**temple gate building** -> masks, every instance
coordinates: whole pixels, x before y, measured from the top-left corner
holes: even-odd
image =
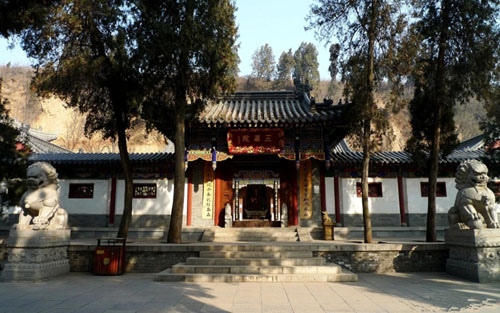
[[[200,226],[224,226],[225,207],[230,208],[233,227],[272,226],[280,226],[284,215],[288,225],[313,226],[321,226],[321,211],[326,210],[325,201],[325,170],[329,163],[329,151],[331,146],[337,144],[345,134],[345,127],[341,119],[341,106],[334,106],[330,103],[316,104],[305,91],[280,91],[278,92],[239,92],[207,105],[197,119],[187,127],[187,152],[188,170],[187,225]]]
[[[218,226],[225,227],[227,221],[234,227],[279,227],[283,225],[309,227],[321,226],[322,211],[326,211],[337,224],[343,226],[362,226],[362,210],[360,189],[362,153],[351,150],[344,139],[347,129],[341,113],[346,105],[334,105],[330,102],[315,103],[304,90],[271,92],[240,92],[207,104],[203,111],[186,125],[186,175],[183,225],[201,228]],[[109,227],[118,225],[122,214],[125,189],[119,154],[107,153],[61,153],[69,151],[63,149],[35,151],[29,162],[44,161],[51,163],[59,173],[61,206],[69,212],[69,225],[75,227]],[[373,226],[425,226],[427,210],[427,173],[413,161],[411,155],[402,151],[382,151],[371,154],[369,182],[369,204]],[[173,196],[173,149],[157,153],[131,153],[130,159],[134,169],[133,213],[131,228],[162,228],[169,225]],[[484,153],[482,136],[477,136],[462,143],[450,155],[441,159],[438,179],[437,210],[437,225],[447,227],[447,212],[454,203],[456,193],[454,178],[455,169],[461,161],[481,158]],[[12,204],[3,207],[0,217],[0,230],[16,222],[18,210]],[[500,196],[500,180],[494,177],[490,187]]]

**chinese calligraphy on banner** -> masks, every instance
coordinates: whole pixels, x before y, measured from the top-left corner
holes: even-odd
[[[206,162],[205,161],[204,173],[203,196],[202,219],[213,219],[214,194],[215,190],[214,185],[215,172],[214,172],[210,163]]]
[[[299,171],[300,195],[299,199],[300,203],[300,219],[312,219],[312,179],[311,174],[312,164],[310,160],[301,162]]]
[[[234,154],[248,154],[271,153],[279,153],[283,149],[284,143],[284,131],[281,129],[233,129],[229,130],[227,136],[229,153]]]

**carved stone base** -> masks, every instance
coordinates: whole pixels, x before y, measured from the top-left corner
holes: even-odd
[[[445,241],[449,249],[449,258],[446,263],[446,269],[447,273],[481,283],[490,282],[500,282],[500,229],[450,229],[445,232]]]
[[[8,252],[8,259],[1,274],[0,280],[5,281],[37,281],[42,280],[69,272],[70,267],[67,255],[67,248],[70,242],[70,230],[45,230],[41,231],[25,230],[13,230],[11,229],[7,240]]]

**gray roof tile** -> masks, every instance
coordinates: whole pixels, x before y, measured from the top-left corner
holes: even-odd
[[[450,164],[459,163],[466,160],[476,159],[480,159],[485,156],[484,149],[477,146],[477,142],[474,143],[474,149],[463,148],[471,145],[468,144],[460,145],[450,154],[444,158],[439,159],[441,164]],[[345,140],[341,140],[331,151],[331,161],[335,163],[346,164],[357,164],[362,163],[363,157],[363,153],[361,152],[351,150],[351,149]],[[376,164],[409,164],[413,162],[411,154],[404,151],[383,151],[381,152],[372,152],[371,155],[370,162]]]
[[[208,103],[198,117],[198,122],[202,124],[232,124],[236,126],[243,125],[282,124],[297,124],[311,122],[323,122],[331,120],[339,116],[339,107],[331,106],[327,108],[322,108],[312,112],[307,97],[302,97],[297,95],[292,91],[283,91],[279,92],[239,92],[228,96],[213,102]]]
[[[70,153],[72,154],[64,153],[38,153],[30,156],[29,161],[34,162],[42,161],[57,165],[92,165],[119,164],[120,160],[120,153]],[[133,153],[129,154],[130,160],[133,163],[138,163],[138,164],[162,162],[171,159],[173,153],[164,153],[160,152],[158,153]]]
[[[28,125],[21,123],[15,120],[12,125],[20,132],[18,140],[24,144],[28,145],[33,153],[72,153],[71,151],[49,142],[57,139],[57,135],[41,131],[33,128]]]

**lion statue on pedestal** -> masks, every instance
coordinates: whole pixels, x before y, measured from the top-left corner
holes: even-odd
[[[19,215],[19,222],[12,227],[18,230],[32,229],[35,230],[54,230],[65,229],[68,221],[68,214],[64,209],[59,207],[59,202],[57,189],[59,188],[57,173],[54,167],[48,163],[44,162],[37,162],[27,167],[27,185],[28,189],[23,195],[20,201],[22,209]]]
[[[451,228],[465,229],[468,228],[472,229],[491,228],[500,228],[495,203],[495,198],[494,193],[486,186],[489,180],[488,173],[488,168],[482,162],[475,160],[469,160],[461,163],[456,171],[456,187],[458,190],[454,206],[449,210],[448,215],[449,223]]]

